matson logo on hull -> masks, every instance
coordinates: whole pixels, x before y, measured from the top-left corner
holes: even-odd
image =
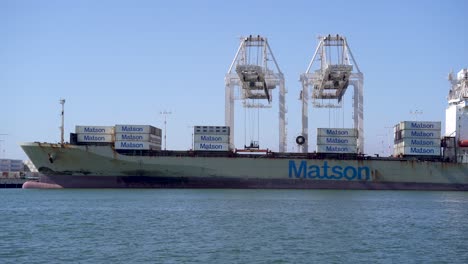
[[[365,181],[370,180],[370,168],[366,166],[361,166],[357,167],[351,166],[329,166],[327,161],[324,161],[322,166],[316,165],[308,165],[306,161],[302,161],[298,162],[291,160],[289,162],[289,178],[300,178],[313,179],[354,180],[363,180]]]

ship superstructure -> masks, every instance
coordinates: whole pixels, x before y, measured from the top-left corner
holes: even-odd
[[[448,106],[446,110],[446,117],[445,138],[444,143],[447,148],[446,158],[462,163],[468,163],[468,69],[463,69],[458,72],[455,78],[451,72],[449,75],[449,79],[451,86],[448,96]]]

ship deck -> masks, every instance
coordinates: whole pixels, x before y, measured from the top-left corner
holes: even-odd
[[[248,152],[244,150],[238,151],[186,151],[164,150],[159,151],[151,150],[116,150],[117,153],[128,156],[155,156],[178,157],[218,157],[241,158],[264,158],[287,159],[315,159],[319,160],[323,159],[346,160],[367,160],[390,161],[422,161],[445,162],[451,162],[439,156],[413,156],[391,157],[383,157],[358,154],[326,153],[318,153],[314,152],[310,153],[284,153],[268,151],[264,152]]]

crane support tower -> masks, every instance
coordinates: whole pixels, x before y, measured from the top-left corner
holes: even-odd
[[[279,86],[279,152],[283,152],[287,149],[286,140],[286,113],[285,98],[286,90],[284,77],[273,54],[266,38],[259,35],[255,36],[251,35],[247,37],[241,37],[239,47],[233,60],[225,77],[225,125],[230,127],[230,147],[234,149],[234,100],[243,100],[243,108],[270,108],[272,99],[272,90]],[[261,103],[266,101],[267,104]]]
[[[312,106],[316,108],[343,108],[342,99],[349,85],[353,86],[354,90],[353,103],[354,111],[353,116],[354,124],[354,128],[358,130],[358,139],[357,141],[358,153],[364,153],[363,109],[363,76],[355,60],[345,37],[338,35],[329,35],[324,37],[320,36],[318,45],[305,73],[301,74],[300,81],[302,84],[302,90],[300,96],[302,103],[302,136],[306,139],[301,151],[308,153],[308,113],[309,91],[310,90],[312,102]],[[319,65],[317,70],[312,71],[314,63]]]

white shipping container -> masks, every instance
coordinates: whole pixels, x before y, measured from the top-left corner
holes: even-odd
[[[194,126],[194,135],[202,134],[211,135],[230,135],[230,127],[228,126]]]
[[[119,149],[138,150],[161,150],[161,145],[148,142],[140,141],[115,141],[115,149]]]
[[[414,138],[402,138],[401,141],[396,144],[396,145],[404,147],[440,147],[441,141],[440,139],[436,139]]]
[[[155,127],[150,125],[125,125],[119,124],[121,125],[115,125],[115,132],[118,133],[137,133],[148,134],[161,135],[161,129]]]
[[[229,151],[229,144],[227,143],[210,143],[201,142],[197,143],[194,143],[194,150],[205,151]]]
[[[162,137],[151,134],[131,133],[116,133],[115,136],[116,140],[119,141],[146,141],[158,143],[161,143],[161,138]]]
[[[195,134],[194,137],[194,142],[204,143],[209,142],[230,143],[229,142],[229,135],[225,135],[207,134]]]
[[[339,145],[317,145],[317,152],[320,153],[357,153],[357,147],[355,146],[347,145],[343,146]]]
[[[80,142],[100,142],[107,143],[114,142],[114,136],[111,134],[96,134],[80,133],[82,134],[77,134],[77,141]]]
[[[331,128],[317,128],[317,136],[325,136],[340,137],[357,137],[358,135],[357,130],[355,129],[332,128]]]
[[[431,139],[440,139],[441,133],[440,131],[434,130],[401,130],[401,137],[402,139],[407,138],[412,138]]]
[[[317,144],[324,145],[350,145],[357,146],[357,138],[355,137],[328,137],[320,136],[318,137],[317,138]]]
[[[406,155],[416,155],[421,156],[419,155],[430,156],[440,156],[441,152],[440,151],[440,147],[410,147],[396,146],[394,149],[394,154],[397,155],[401,155],[399,154]]]
[[[0,159],[0,164],[22,164],[23,162],[22,160],[8,159]]]
[[[112,126],[76,126],[75,129],[75,133],[79,134],[82,133],[101,134],[113,134],[114,132],[114,127]]]
[[[436,130],[440,131],[441,129],[441,122],[439,121],[403,121],[398,125],[399,130],[404,130],[408,129],[415,130]]]

